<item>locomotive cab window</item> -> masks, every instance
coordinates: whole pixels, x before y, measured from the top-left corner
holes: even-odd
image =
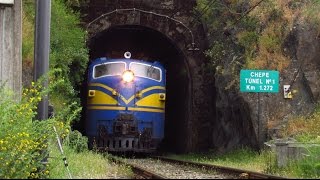
[[[121,75],[125,69],[125,63],[123,62],[116,62],[112,63],[107,63],[99,65],[97,65],[94,67],[93,74],[94,78],[97,78],[105,76],[112,76]]]
[[[161,81],[161,69],[158,68],[153,66],[144,64],[136,63],[131,63],[130,66],[130,70],[132,70],[133,71],[135,76],[143,77],[151,79],[158,81]]]

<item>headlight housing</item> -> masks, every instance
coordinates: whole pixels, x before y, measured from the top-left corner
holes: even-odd
[[[128,71],[124,71],[122,75],[122,79],[126,82],[132,82],[134,78],[134,73],[130,70],[126,70]]]

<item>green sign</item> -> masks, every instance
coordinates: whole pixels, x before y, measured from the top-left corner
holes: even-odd
[[[240,92],[259,92],[274,93],[278,93],[279,91],[279,72],[277,71],[263,70],[241,70],[240,73]]]

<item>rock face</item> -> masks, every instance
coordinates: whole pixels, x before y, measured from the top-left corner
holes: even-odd
[[[281,78],[280,87],[284,85],[291,85],[291,91],[293,95],[293,99],[284,99],[283,94],[283,88],[280,94],[272,99],[266,100],[266,104],[270,107],[267,115],[273,118],[274,126],[270,126],[270,131],[274,128],[277,129],[281,128],[281,125],[285,124],[288,117],[298,115],[307,115],[312,112],[316,104],[319,100],[320,57],[319,59],[320,51],[320,42],[317,30],[306,24],[296,24],[286,39],[284,46],[284,50],[291,59],[291,64],[285,71],[280,74]],[[272,133],[268,133],[272,138]]]
[[[293,32],[296,34],[296,44],[294,44],[296,47],[296,55],[298,62],[300,62],[302,74],[301,73],[302,82],[308,90],[308,94],[310,101],[315,102],[319,102],[320,98],[320,83],[319,79],[320,75],[320,37],[319,30],[317,30],[308,26],[301,25],[297,25],[297,29]]]
[[[221,128],[216,129],[222,135],[217,135],[214,144],[218,145],[222,152],[243,144],[250,144],[254,147],[262,147],[263,143],[271,138],[279,138],[279,130],[284,127],[289,118],[298,115],[306,115],[312,112],[316,104],[319,103],[320,75],[320,40],[318,31],[306,24],[296,24],[286,39],[283,45],[284,52],[291,60],[289,67],[280,73],[279,93],[241,93],[239,89],[233,89],[225,90],[227,85],[236,78],[230,77],[229,73],[221,74],[217,73],[215,79],[217,91],[216,104],[217,118],[220,123]],[[292,99],[284,99],[283,85],[291,85]],[[230,62],[231,56],[224,63],[225,68]],[[224,142],[221,136],[231,140],[225,141]],[[229,130],[231,125],[235,131]],[[253,131],[249,128],[252,127]]]
[[[262,103],[257,100],[262,95],[254,94],[246,94],[240,93],[240,91],[237,87],[239,77],[235,75],[230,65],[240,52],[236,52],[236,47],[231,46],[230,44],[228,52],[220,65],[216,67],[216,72],[214,76],[215,80],[215,85],[216,91],[215,98],[215,121],[213,122],[211,136],[212,134],[212,139],[211,148],[219,152],[225,152],[238,147],[250,147],[254,149],[259,149],[259,134],[262,129],[263,124],[256,123],[257,117],[260,123],[262,117],[258,117],[256,113],[258,102],[261,106]],[[262,109],[260,106],[259,109],[262,113]]]

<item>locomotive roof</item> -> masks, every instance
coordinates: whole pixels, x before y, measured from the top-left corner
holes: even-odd
[[[91,65],[102,64],[102,63],[111,62],[115,62],[119,61],[128,63],[133,62],[137,62],[146,64],[151,65],[163,66],[162,65],[160,62],[156,61],[152,62],[153,61],[149,61],[138,59],[129,59],[121,58],[109,59],[105,57],[100,57],[102,58],[97,58],[91,61]]]

